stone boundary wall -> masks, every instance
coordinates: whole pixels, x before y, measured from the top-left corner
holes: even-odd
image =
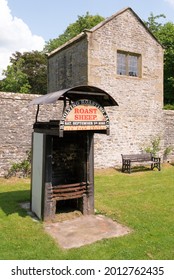
[[[26,157],[26,152],[31,149],[31,145],[32,129],[36,114],[37,106],[28,106],[30,101],[39,95],[28,94],[8,93],[0,92],[0,176],[4,176],[12,165],[13,163],[20,162]],[[39,116],[39,120],[47,120],[47,116],[50,119],[55,119],[57,114],[57,107],[48,105],[43,109],[45,110],[41,109]]]
[[[32,128],[34,121],[35,123],[36,106],[27,106],[32,99],[37,97],[37,95],[20,94],[12,93],[6,93],[0,92],[0,176],[4,176],[13,163],[19,162],[26,157],[26,151],[31,150],[31,140]],[[121,164],[121,146],[119,150],[120,154],[113,153],[106,157],[102,157],[102,161],[101,158],[102,150],[109,149],[107,150],[112,150],[113,143],[111,140],[112,136],[108,138],[108,136],[102,135],[101,136],[97,135],[95,138],[95,168],[106,167],[114,167],[115,163],[122,165]],[[163,114],[163,119],[159,119],[164,125],[164,139],[162,139],[165,147],[173,145],[174,147],[174,111],[165,111],[164,109]],[[45,121],[51,119],[55,119],[59,118],[62,109],[56,105],[48,105],[41,108],[39,116],[39,120]],[[174,162],[174,151],[168,158],[168,160]],[[124,146],[125,143],[114,143],[114,145]],[[122,118],[122,124],[124,127],[124,121]],[[117,130],[116,133],[120,133],[122,132]],[[112,129],[112,134],[115,132]]]
[[[34,108],[29,109],[27,106],[31,99],[32,99],[32,95],[19,94],[9,93],[0,93],[0,176],[4,176],[10,167],[14,162],[18,162],[23,159],[26,155],[26,151],[30,149],[31,141],[31,136],[32,124],[34,121]]]

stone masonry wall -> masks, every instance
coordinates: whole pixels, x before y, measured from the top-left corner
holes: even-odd
[[[53,54],[49,57],[48,66],[48,92],[53,92],[55,91],[72,87],[72,80],[73,82],[73,86],[87,84],[87,48],[87,41],[85,36],[82,40],[75,43],[71,45],[71,48],[63,48],[61,52],[58,56]],[[76,65],[76,68],[74,72],[74,69],[74,65]]]
[[[0,176],[4,176],[13,163],[19,162],[26,157],[26,151],[29,151],[31,148],[31,138],[33,123],[35,122],[36,106],[32,106],[28,107],[29,102],[33,99],[37,97],[37,95],[22,94],[12,93],[6,93],[0,92]],[[54,106],[48,105],[41,108],[38,120],[56,119],[58,114],[57,110],[59,109]]]
[[[139,20],[134,16],[129,9],[113,18],[105,24],[100,26],[100,28],[95,28],[88,35],[89,38],[88,83],[98,86],[105,90],[115,98],[120,107],[110,108],[107,110],[110,118],[111,126],[111,135],[105,139],[105,149],[100,150],[104,139],[102,135],[96,136],[96,152],[98,151],[98,157],[95,164],[102,166],[111,166],[120,164],[121,154],[138,153],[150,144],[153,139],[159,137],[163,140],[164,127],[164,123],[160,121],[163,117],[163,50],[161,46],[145,28]],[[121,75],[117,75],[117,50],[134,53],[141,55],[141,73],[140,77],[134,77]]]
[[[0,93],[0,124],[1,122],[0,129],[0,176],[4,175],[10,167],[12,163],[19,161],[26,156],[26,151],[30,149],[31,141],[31,136],[32,124],[34,121],[34,110],[28,109],[27,105],[31,99],[31,95],[8,93]]]
[[[4,176],[13,163],[19,162],[26,157],[26,151],[31,150],[31,139],[32,127],[35,120],[36,107],[34,106],[28,107],[29,101],[38,96],[32,95],[8,93],[4,93],[0,92],[0,176]],[[109,137],[103,134],[101,138],[95,137],[95,167],[98,168],[102,167],[104,168],[110,166],[114,167],[116,160],[119,166],[121,165],[121,157],[119,152],[117,158],[115,158],[115,153],[114,149],[109,155],[107,151],[112,149],[113,145],[113,138],[117,138],[121,139],[122,131],[123,130],[118,128],[114,133],[112,130],[112,136]],[[164,124],[164,138],[162,139],[165,147],[174,146],[174,111],[163,111],[163,116],[156,125],[158,128],[158,125]],[[38,121],[59,118],[61,110],[57,105],[44,106],[41,110]],[[116,143],[116,149],[122,151],[122,145],[125,145],[125,140],[123,137],[122,141]],[[168,158],[168,160],[174,162],[174,151]],[[127,125],[125,117],[122,121],[122,126],[124,127]],[[109,117],[114,113],[108,110]],[[142,134],[146,135],[146,131],[141,131]],[[106,152],[105,156],[103,158],[103,152]],[[138,141],[138,137],[136,135],[136,141]],[[116,106],[114,110],[118,110]],[[131,134],[135,134],[133,130]],[[140,134],[140,139],[143,139]],[[132,146],[135,144],[132,141]]]

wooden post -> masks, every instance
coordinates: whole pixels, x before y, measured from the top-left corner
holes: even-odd
[[[94,214],[94,134],[90,132],[88,132],[87,135],[87,182],[89,182],[88,191],[87,196],[88,214]]]

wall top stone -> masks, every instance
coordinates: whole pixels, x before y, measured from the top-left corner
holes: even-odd
[[[37,96],[41,96],[40,95],[30,94],[17,93],[9,92],[0,92],[0,100],[3,99],[11,99],[20,100],[24,100],[28,101],[27,100],[29,101],[37,97]]]

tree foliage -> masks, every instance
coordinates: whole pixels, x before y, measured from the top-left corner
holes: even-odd
[[[1,81],[0,84],[0,88],[2,91],[9,92],[15,92],[24,93],[28,93],[31,87],[30,87],[27,75],[26,74],[22,72],[22,66],[24,62],[24,61],[21,57],[21,59],[16,61],[16,63],[8,66],[7,69],[8,70],[3,71],[3,74],[6,75],[6,78]]]
[[[165,104],[174,104],[174,24],[170,22],[167,22],[158,32],[158,37],[165,49],[164,56],[164,98]]]
[[[154,16],[152,12],[149,17],[147,22],[145,22],[145,23],[150,30],[156,37],[163,46],[164,48],[164,103],[167,104],[174,104],[174,25],[172,22],[168,22],[162,25],[162,24],[157,22],[156,20],[161,18],[161,17],[165,18],[166,17],[162,14],[157,16]]]
[[[145,24],[149,29],[155,36],[158,36],[158,32],[161,27],[162,27],[162,23],[159,23],[157,20],[161,18],[165,18],[167,17],[163,14],[158,15],[154,16],[153,13],[150,13],[150,16],[148,17],[148,21],[144,21]]]
[[[89,12],[86,13],[86,14],[82,16],[78,16],[78,18],[76,22],[69,25],[66,29],[64,33],[62,34],[57,38],[50,40],[46,43],[45,48],[44,47],[45,52],[50,52],[57,48],[68,41],[74,37],[79,34],[86,29],[90,29],[105,19],[101,16],[97,15],[93,16],[89,14]]]
[[[42,53],[37,51],[31,52],[25,52],[22,54],[19,52],[14,53],[10,59],[10,64],[7,69],[3,71],[5,77],[0,83],[0,91],[13,92],[28,93],[41,94],[45,94],[47,91],[47,60],[46,55]]]

